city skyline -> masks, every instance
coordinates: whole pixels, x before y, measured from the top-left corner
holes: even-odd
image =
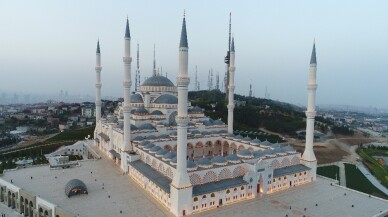
[[[83,94],[94,95],[94,56],[97,39],[100,39],[102,63],[102,96],[113,96],[122,97],[122,40],[124,36],[123,27],[128,14],[132,40],[132,59],[136,59],[136,43],[140,43],[140,62],[141,80],[152,75],[153,45],[156,44],[156,60],[157,68],[163,67],[163,74],[168,73],[168,77],[175,83],[178,63],[177,42],[180,29],[180,20],[186,8],[190,50],[189,74],[191,78],[189,89],[194,90],[195,65],[198,65],[198,80],[202,85],[201,89],[206,89],[208,71],[212,68],[214,72],[223,75],[225,71],[224,57],[227,49],[229,12],[232,12],[232,31],[235,37],[236,51],[236,67],[235,78],[237,94],[248,95],[250,82],[252,83],[254,96],[264,98],[266,85],[273,99],[300,105],[306,105],[305,92],[307,81],[309,60],[314,39],[316,40],[318,69],[318,90],[317,104],[342,104],[388,108],[388,103],[381,100],[379,95],[388,94],[388,89],[384,85],[387,78],[383,72],[388,65],[384,59],[387,55],[387,43],[383,37],[388,32],[381,26],[386,26],[387,19],[383,13],[386,3],[377,1],[366,3],[360,1],[313,3],[303,1],[296,4],[284,2],[257,2],[251,1],[240,4],[229,1],[225,2],[217,1],[209,3],[203,6],[199,3],[185,1],[167,5],[154,1],[150,3],[120,1],[112,4],[90,1],[77,3],[39,1],[33,3],[25,1],[11,2],[1,2],[0,24],[3,28],[5,34],[0,35],[0,59],[2,80],[0,90],[12,93],[28,93],[32,94],[57,93],[62,89],[74,95]],[[132,70],[134,73],[136,65],[132,63]]]

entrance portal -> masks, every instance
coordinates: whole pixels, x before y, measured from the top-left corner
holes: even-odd
[[[219,199],[219,206],[223,205],[222,204],[222,199]]]
[[[260,184],[257,184],[257,193],[260,193]]]

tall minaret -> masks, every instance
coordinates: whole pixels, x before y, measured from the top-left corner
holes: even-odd
[[[156,65],[155,50],[155,45],[154,43],[153,57],[153,76],[156,76],[156,71],[157,73],[156,69]]]
[[[124,102],[123,106],[124,122],[124,142],[123,146],[121,150],[121,166],[124,171],[127,171],[126,151],[131,151],[132,149],[130,137],[130,115],[131,107],[130,109],[131,79],[131,64],[132,60],[131,55],[131,50],[130,43],[131,41],[128,18],[127,18],[125,35],[124,40],[125,45],[124,46],[124,55],[123,59],[124,67],[124,79],[123,83],[124,91]]]
[[[316,169],[317,161],[313,150],[314,134],[314,123],[316,114],[315,105],[315,98],[317,86],[316,79],[317,63],[316,59],[316,55],[315,42],[314,43],[310,63],[309,81],[307,86],[308,92],[308,101],[307,110],[305,113],[307,118],[306,123],[306,139],[305,150],[302,156],[301,162],[310,167],[312,175],[313,180],[317,179],[316,178]]]
[[[140,76],[139,61],[139,43],[137,43],[137,63],[135,82],[135,92],[137,92],[139,90],[140,86]]]
[[[229,134],[233,134],[233,119],[234,105],[234,89],[235,87],[234,82],[235,62],[235,55],[234,38],[232,38],[231,46],[230,51],[229,73],[229,77],[228,92],[229,96],[228,97],[228,132]]]
[[[95,69],[96,73],[96,99],[95,103],[96,107],[96,125],[99,120],[100,120],[101,116],[101,89],[102,85],[101,80],[101,69],[102,71],[101,62],[101,57],[100,50],[99,39],[97,43],[96,58],[96,65]]]
[[[177,78],[178,100],[178,113],[176,117],[177,127],[177,168],[171,184],[171,210],[176,216],[189,215],[192,211],[192,188],[187,171],[187,128],[189,119],[188,118],[188,86],[190,82],[190,79],[188,75],[188,47],[185,15],[183,19],[179,49],[179,72]]]

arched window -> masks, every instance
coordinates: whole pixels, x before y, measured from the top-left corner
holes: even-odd
[[[194,200],[194,202],[197,202],[198,201],[198,197],[195,197]]]
[[[214,198],[215,196],[215,194],[213,192],[211,195],[211,198]]]
[[[241,190],[244,190],[245,189],[243,185],[241,188]]]
[[[207,198],[205,194],[202,198],[202,199],[206,199]]]
[[[226,192],[226,194],[229,194],[230,192],[229,188]]]

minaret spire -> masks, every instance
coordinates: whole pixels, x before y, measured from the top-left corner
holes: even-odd
[[[96,125],[101,118],[101,89],[102,85],[101,80],[101,69],[102,71],[101,62],[101,56],[100,49],[99,38],[97,42],[96,57],[96,64],[95,68],[96,74],[96,99],[95,103],[96,107]]]
[[[124,121],[124,144],[119,151],[121,154],[121,167],[126,173],[128,169],[127,167],[126,152],[132,151],[131,138],[130,140],[131,135],[130,128],[130,115],[131,107],[130,103],[131,87],[132,82],[131,79],[131,64],[132,60],[131,55],[131,39],[129,29],[129,22],[127,17],[126,27],[124,41],[124,55],[123,59],[124,67],[124,79],[123,83],[124,95],[123,109]]]
[[[153,76],[156,76],[156,64],[155,49],[155,45],[154,43],[153,57]]]
[[[234,38],[232,38],[230,50],[229,69],[229,74],[228,93],[228,107],[227,105],[228,111],[228,132],[229,134],[233,134],[233,128],[234,110],[234,106],[235,108],[234,101],[234,91],[235,87],[234,82],[235,62],[235,53]]]
[[[188,86],[190,82],[190,79],[188,75],[188,48],[185,15],[184,15],[183,19],[179,49],[179,71],[177,77],[178,101],[176,121],[177,125],[177,159],[176,174],[174,174],[171,186],[171,211],[176,216],[189,215],[191,214],[192,194],[192,187],[189,176],[187,172],[187,131],[189,119],[188,116]]]
[[[301,161],[303,163],[307,166],[311,168],[311,174],[312,180],[316,180],[316,174],[317,160],[314,153],[313,149],[314,137],[314,125],[316,113],[315,106],[315,99],[317,86],[316,79],[317,64],[316,57],[315,40],[314,42],[310,63],[310,67],[309,78],[307,87],[308,91],[308,100],[307,111],[305,112],[306,116],[306,140],[305,149]]]
[[[136,69],[135,82],[135,92],[137,92],[139,90],[140,86],[140,76],[139,61],[139,43],[137,43],[137,65]]]
[[[227,54],[225,58],[225,63],[227,64],[226,71],[225,91],[225,101],[227,104],[228,100],[228,88],[230,75],[229,74],[230,60],[231,42],[231,13],[230,11],[229,28],[229,34],[228,45],[228,49]]]

